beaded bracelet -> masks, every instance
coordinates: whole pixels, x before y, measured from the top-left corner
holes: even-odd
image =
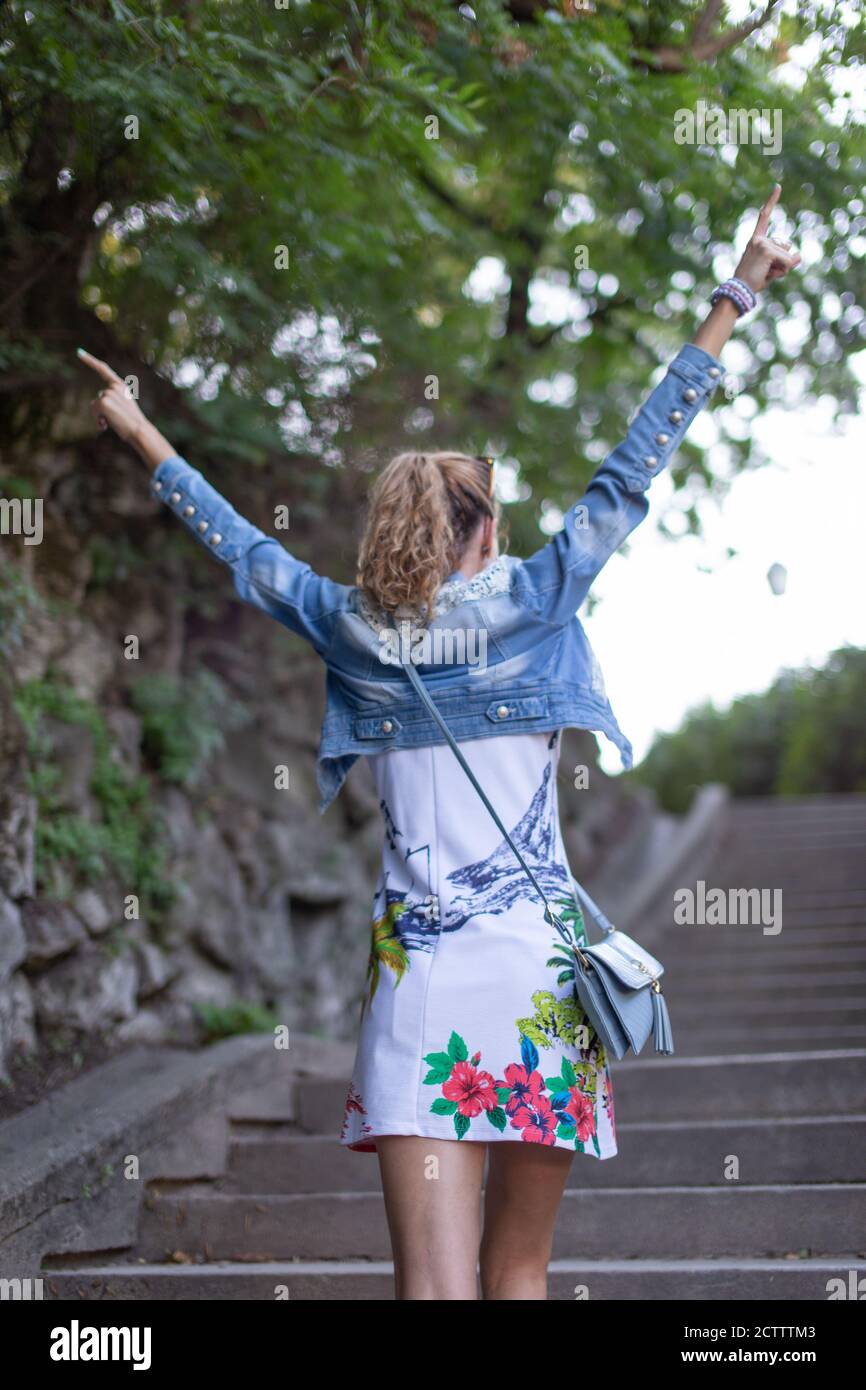
[[[720,298],[727,297],[734,303],[738,310],[738,317],[756,307],[757,299],[755,292],[743,281],[736,277],[731,277],[714,288],[709,301],[713,306]]]

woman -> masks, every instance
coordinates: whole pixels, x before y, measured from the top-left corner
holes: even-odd
[[[612,713],[597,664],[575,613],[602,565],[649,510],[645,492],[719,382],[721,351],[737,318],[766,286],[799,263],[799,257],[766,236],[779,185],[763,207],[733,282],[726,282],[693,340],[684,346],[552,540],[526,561],[498,555],[492,461],[455,453],[399,455],[374,486],[355,587],[324,579],[238,515],[146,419],[109,366],[78,350],[106,384],[92,405],[99,423],[133,445],[153,474],[153,488],[199,540],[231,568],[237,593],[308,639],[327,664],[328,696],[317,765],[324,810],[358,756],[368,757],[383,811],[385,840],[359,1041],[341,1137],[347,1147],[379,1156],[399,1299],[475,1300],[478,1265],[484,1299],[544,1299],[555,1217],[575,1152],[605,1159],[617,1152],[610,1073],[603,1048],[574,1002],[566,952],[543,917],[537,894],[409,683],[400,659],[415,662],[464,754],[546,894],[583,939],[556,811],[556,769],[561,729],[570,726],[604,731],[630,766],[631,750]],[[480,1191],[489,1154],[482,1227]]]

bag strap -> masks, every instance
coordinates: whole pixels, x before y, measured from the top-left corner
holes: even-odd
[[[567,934],[557,916],[553,911],[542,888],[477,779],[423,681],[411,661],[401,663],[402,667],[422,702],[439,727],[465,773],[544,904],[545,918],[567,938]],[[602,931],[609,933],[615,929],[606,916],[572,875],[574,887],[581,904],[590,912]]]

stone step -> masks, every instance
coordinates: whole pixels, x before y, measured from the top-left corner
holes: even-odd
[[[845,947],[862,953],[866,942],[866,925],[810,926],[788,925],[784,920],[782,932],[775,936],[764,933],[760,925],[680,926],[673,921],[673,902],[667,919],[656,917],[648,928],[661,934],[652,938],[661,958],[691,959],[696,963],[711,958],[716,952],[737,956],[744,951],[766,954],[777,963],[788,950],[821,950],[826,960],[829,953]],[[637,940],[643,940],[644,932],[639,925],[630,934]],[[590,931],[591,940],[599,940],[598,933]]]
[[[677,993],[711,989],[714,995],[725,993],[745,997],[768,998],[780,991],[789,991],[794,994],[807,989],[811,997],[830,999],[859,989],[866,1000],[866,969],[839,968],[835,963],[802,970],[786,970],[787,960],[778,962],[783,968],[776,972],[758,973],[751,968],[734,970],[728,975],[716,969],[708,979],[706,971],[681,967],[679,963],[667,971],[664,978],[666,994],[673,988]]]
[[[758,1028],[751,1024],[748,1031],[749,1039],[759,1052],[797,1048],[806,1043],[812,1048],[829,1051],[834,1048],[863,1046],[866,1041],[866,1024],[816,1028],[812,1026],[806,1029],[799,1023],[795,1026]],[[679,1057],[695,1057],[720,1054],[728,1056],[741,1053],[744,1039],[743,1027],[733,1025],[726,1030],[707,1031],[694,1023],[687,1028],[678,1023],[674,1030],[675,1043]],[[646,1048],[644,1056],[651,1055]]]
[[[866,1183],[728,1186],[578,1189],[565,1192],[558,1215],[553,1249],[554,1258],[690,1258],[710,1250],[714,1256],[766,1257],[804,1250],[822,1256],[853,1249],[866,1254]],[[179,1258],[252,1262],[292,1259],[388,1259],[390,1248],[383,1200],[378,1193],[332,1193],[248,1196],[194,1190],[150,1197],[143,1210],[135,1255],[151,1263]]]
[[[142,1301],[273,1301],[284,1298],[306,1301],[389,1301],[394,1297],[393,1270],[389,1261],[345,1262],[291,1262],[254,1265],[222,1263],[211,1265],[102,1265],[46,1273],[46,1299]],[[551,1263],[548,1282],[549,1300],[589,1300],[666,1301],[824,1301],[840,1284],[847,1292],[854,1280],[866,1278],[866,1263],[853,1256],[830,1259],[728,1259],[664,1261],[654,1260],[556,1260]]]
[[[575,1155],[567,1187],[708,1185],[725,1183],[726,1156],[737,1155],[740,1179],[754,1184],[851,1182],[863,1179],[866,1150],[866,1114],[854,1116],[702,1121],[622,1123],[617,1126],[619,1152],[613,1160],[599,1161]],[[324,1190],[343,1191],[380,1191],[379,1164],[374,1154],[352,1152],[332,1138],[287,1132],[281,1134],[237,1135],[231,1143],[228,1173],[223,1189],[247,1194],[313,1193]]]
[[[842,890],[853,895],[859,894],[865,886],[862,865],[863,847],[860,836],[846,835],[843,842],[809,846],[798,844],[788,836],[763,840],[751,835],[738,840],[730,840],[719,846],[717,854],[694,876],[710,884],[724,871],[731,872],[731,884],[779,886],[788,891],[835,896]],[[780,865],[792,871],[791,880],[776,877]]]
[[[619,1114],[633,1122],[641,1120],[750,1117],[759,1108],[763,1116],[786,1116],[861,1113],[866,1089],[866,1047],[834,1048],[807,1051],[794,1047],[786,1051],[742,1054],[742,1034],[738,1053],[716,1057],[706,1053],[678,1054],[668,1059],[651,1052],[651,1039],[641,1057],[614,1062],[614,1101]],[[300,1128],[308,1133],[339,1134],[343,1121],[348,1082],[339,1080],[298,1083],[297,1111]],[[802,1024],[798,1041],[802,1042]]]
[[[818,822],[803,820],[799,823],[777,826],[768,822],[734,826],[717,838],[713,853],[705,855],[699,872],[720,862],[734,862],[736,855],[757,859],[765,854],[768,858],[793,848],[801,848],[804,856],[818,864],[824,856],[844,855],[852,849],[856,849],[866,836],[866,827],[861,819],[837,819],[823,826]],[[836,881],[835,891],[855,891],[863,887],[863,874],[859,873]]]
[[[840,807],[833,811],[821,811],[793,816],[776,815],[737,817],[732,818],[727,833],[728,839],[742,839],[752,843],[755,839],[772,838],[782,838],[789,840],[812,835],[819,841],[833,842],[836,836],[866,834],[866,817],[862,808],[848,808]]]
[[[762,1024],[800,1027],[804,1035],[812,1028],[841,1026],[866,1022],[866,996],[861,1000],[845,997],[835,999],[813,998],[805,994],[787,993],[780,998],[772,999],[732,996],[728,991],[717,994],[708,992],[700,999],[686,991],[672,991],[668,988],[665,992],[672,1019],[686,1025],[698,1020],[709,1027],[712,1020],[727,1021],[746,1030],[751,1042],[751,1027],[761,1028]]]
[[[788,853],[779,850],[770,855],[741,855],[708,872],[703,880],[708,888],[782,890],[783,908],[786,898],[806,891],[828,893],[841,882],[857,884],[862,880],[862,864],[866,846],[858,846],[842,852],[817,856],[793,849]],[[686,882],[681,887],[694,887],[693,883]]]
[[[834,946],[832,952],[821,946],[803,947],[787,945],[780,951],[777,945],[751,946],[747,958],[739,948],[731,949],[706,950],[699,953],[678,953],[667,962],[667,973],[694,977],[700,984],[705,984],[707,975],[725,971],[732,971],[738,966],[738,974],[744,982],[754,976],[769,976],[780,970],[796,973],[814,974],[816,979],[822,975],[857,971],[866,964],[866,940],[863,945],[849,946]]]

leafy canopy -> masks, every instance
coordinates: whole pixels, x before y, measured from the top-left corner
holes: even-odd
[[[364,471],[406,444],[491,449],[511,463],[517,539],[536,541],[544,508],[567,506],[617,439],[656,371],[692,333],[714,282],[734,268],[730,245],[778,178],[791,237],[805,253],[802,270],[769,293],[728,350],[740,397],[714,414],[729,470],[760,463],[746,421],[766,403],[828,394],[849,412],[857,399],[850,359],[866,335],[862,119],[844,97],[864,58],[864,19],[856,7],[831,0],[766,5],[741,27],[716,3],[531,3],[359,0],[270,3],[9,0],[2,14],[0,168],[0,365],[16,398],[73,375],[71,351],[78,342],[117,360],[149,370],[174,382],[180,396],[158,422],[197,463],[206,455],[248,467],[289,455],[293,492],[325,505],[336,466]],[[688,146],[675,142],[675,113],[698,103],[782,113],[783,150],[770,158],[757,144]],[[685,444],[674,473],[687,523],[696,526],[695,500],[715,485],[714,453]],[[14,433],[20,416],[5,409],[0,429]]]

